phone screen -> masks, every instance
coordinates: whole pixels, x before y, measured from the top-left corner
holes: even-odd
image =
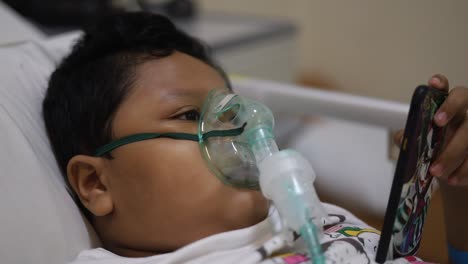
[[[426,215],[433,192],[436,187],[436,182],[429,172],[429,168],[442,146],[445,130],[435,125],[433,119],[436,112],[446,98],[447,93],[427,86],[418,86],[414,92],[402,142],[399,156],[386,213],[382,233],[377,252],[376,261],[381,263],[386,260],[415,254],[419,247]]]

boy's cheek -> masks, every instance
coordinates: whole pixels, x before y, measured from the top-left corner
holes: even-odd
[[[150,189],[157,192],[175,188],[182,188],[182,186],[190,185],[194,187],[207,184],[217,183],[218,181],[205,164],[198,147],[198,143],[189,141],[181,140],[159,139],[137,148],[129,148],[124,151],[120,152],[112,162],[115,167],[113,171],[117,173],[116,177],[122,186],[128,185],[126,188],[144,189]]]

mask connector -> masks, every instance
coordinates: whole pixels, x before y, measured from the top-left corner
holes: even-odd
[[[311,258],[317,259],[317,263],[323,263],[323,256],[319,240],[322,234],[323,220],[327,215],[315,191],[313,184],[316,177],[314,172],[308,161],[303,158],[298,152],[291,150],[282,150],[267,157],[261,162],[258,165],[260,172],[260,186],[263,193],[267,198],[272,200],[279,212],[285,225],[301,235],[308,247]]]

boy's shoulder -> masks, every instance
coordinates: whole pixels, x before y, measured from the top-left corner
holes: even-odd
[[[142,263],[160,264],[165,263],[238,263],[236,260],[258,249],[263,243],[274,235],[272,225],[280,219],[277,212],[273,207],[267,219],[251,227],[218,234],[197,241],[171,253],[141,258],[129,258],[119,256],[103,248],[99,248],[82,251],[72,264],[104,264],[125,263],[129,264]],[[328,215],[321,240],[322,247],[327,260],[334,260],[341,264],[344,259],[356,264],[363,263],[374,263],[375,254],[380,236],[380,232],[362,221],[348,211],[335,205],[323,203]],[[310,263],[306,248],[302,240],[298,239],[292,247],[262,262],[266,264],[277,264],[286,263],[291,264]],[[402,264],[416,263],[419,259],[411,257],[394,261],[387,263]]]

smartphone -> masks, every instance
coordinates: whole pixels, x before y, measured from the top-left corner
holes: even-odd
[[[437,156],[444,143],[445,129],[435,125],[433,119],[436,112],[445,100],[448,93],[428,86],[422,85],[416,88],[412,98],[396,168],[390,194],[381,235],[376,256],[376,262],[382,263],[387,260],[416,254],[420,244],[425,219],[432,195],[437,184],[429,172],[429,168]]]

